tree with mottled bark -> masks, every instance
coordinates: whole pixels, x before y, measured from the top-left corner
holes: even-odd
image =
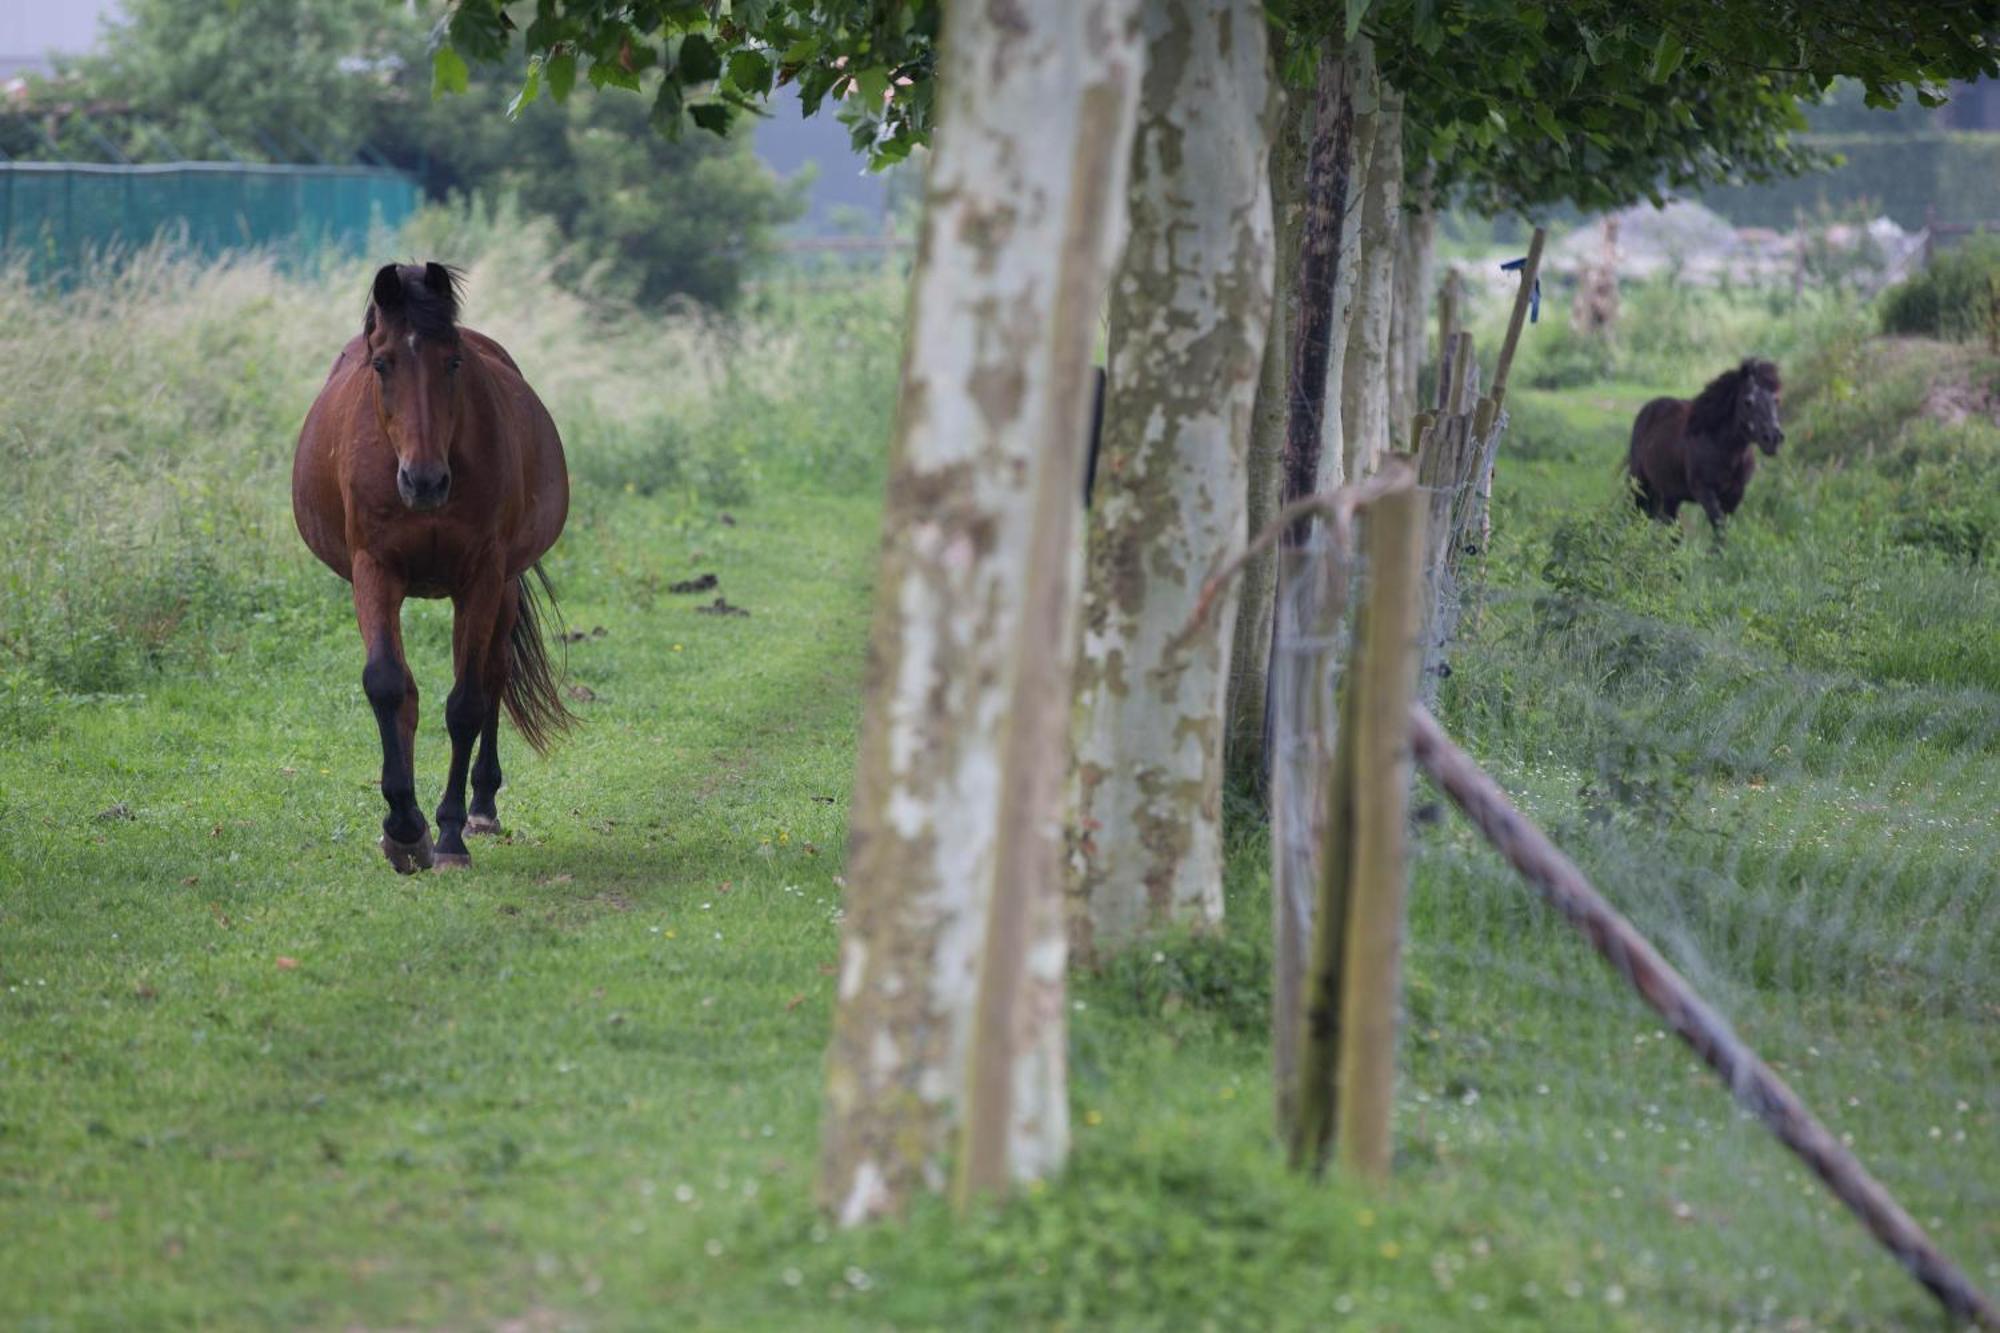
[[[1130,175],[1130,236],[1112,293],[1109,390],[1104,439],[1091,513],[1082,661],[1077,678],[1075,941],[1084,951],[1113,948],[1169,921],[1211,926],[1223,916],[1221,792],[1233,605],[1184,636],[1204,577],[1244,538],[1247,445],[1272,303],[1273,229],[1265,159],[1268,151],[1265,20],[1257,0],[1145,0],[1144,25],[1148,54]]]
[[[1055,1171],[1067,1152],[1061,844],[1073,636],[1072,557],[1090,399],[1089,346],[1120,233],[1141,58],[1134,0],[1019,0],[1008,7],[954,6],[941,38],[940,129],[933,146],[895,431],[851,821],[846,901],[820,1178],[820,1196],[844,1225],[899,1210],[913,1194],[946,1186],[955,1160],[965,1196]]]
[[[1372,145],[1361,206],[1357,262],[1353,265],[1356,287],[1344,359],[1341,403],[1343,476],[1355,480],[1371,474],[1392,440],[1390,367],[1392,314],[1403,169],[1403,97],[1384,81],[1371,111],[1356,118],[1374,122],[1364,133]]]

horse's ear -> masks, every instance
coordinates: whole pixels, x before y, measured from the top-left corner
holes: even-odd
[[[401,276],[397,265],[389,264],[379,269],[374,279],[371,292],[373,307],[385,314],[392,314],[401,308],[404,298]]]
[[[455,321],[459,298],[457,272],[445,265],[431,260],[425,266],[424,281],[426,288],[447,304]]]

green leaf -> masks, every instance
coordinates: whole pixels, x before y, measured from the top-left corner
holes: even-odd
[[[1345,35],[1350,40],[1358,33],[1371,5],[1371,0],[1346,0]]]
[[[566,101],[574,85],[576,74],[576,58],[574,52],[566,48],[551,57],[546,65],[550,90],[558,104]]]
[[[433,56],[433,99],[439,98],[448,93],[465,93],[469,86],[469,67],[453,46],[439,46]]]
[[[535,101],[539,97],[543,65],[543,58],[538,55],[530,59],[524,84],[506,108],[505,115],[510,121],[517,119],[525,106]]]
[[[641,85],[638,74],[610,61],[596,61],[589,68],[588,77],[593,86],[598,88],[613,87],[635,92],[640,91]]]
[[[504,10],[493,0],[479,0],[475,3],[458,3],[451,11],[448,22],[451,44],[473,58],[486,62],[498,61],[506,55],[514,25]]]
[[[1652,60],[1651,79],[1653,83],[1664,83],[1681,65],[1685,57],[1685,45],[1670,31],[1663,31],[1655,47]]]
[[[854,87],[865,106],[873,112],[882,106],[889,87],[889,74],[887,70],[876,67],[861,71],[855,75]]]
[[[655,126],[669,133],[670,137],[678,137],[683,101],[682,86],[671,79],[662,81],[656,94],[651,114]]]
[[[684,84],[700,84],[712,81],[720,75],[722,67],[720,57],[706,35],[697,32],[686,35],[681,42],[677,67],[679,77]]]
[[[700,128],[719,135],[726,134],[731,122],[731,111],[727,105],[719,102],[707,102],[689,106],[688,113],[693,122]]]
[[[773,71],[770,62],[762,53],[754,51],[739,51],[732,55],[729,62],[729,79],[740,92],[759,96],[768,95],[771,89]]]

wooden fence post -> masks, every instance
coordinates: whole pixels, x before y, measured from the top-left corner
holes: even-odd
[[[1547,234],[1545,228],[1537,227],[1533,233],[1528,254],[1521,272],[1520,284],[1511,313],[1507,332],[1500,351],[1489,396],[1492,400],[1495,416],[1504,403],[1510,370],[1529,310],[1536,283]]]
[[[1391,455],[1383,464],[1384,492],[1371,503],[1364,517],[1370,585],[1359,616],[1351,666],[1342,688],[1339,729],[1326,787],[1327,817],[1297,1065],[1297,1106],[1289,1154],[1294,1167],[1323,1169],[1338,1128],[1342,1164],[1373,1178],[1387,1175],[1404,895],[1404,821],[1409,773],[1407,717],[1416,667],[1425,500],[1408,459]]]
[[[1463,315],[1462,275],[1456,265],[1447,269],[1439,294],[1438,309],[1438,377],[1436,402],[1440,407],[1445,403],[1453,342],[1462,325]]]
[[[1407,888],[1406,814],[1411,772],[1408,715],[1416,674],[1425,518],[1423,495],[1411,485],[1383,497],[1368,514],[1369,594],[1363,608],[1355,665],[1352,869],[1349,875],[1348,924],[1344,932],[1337,1093],[1338,1159],[1343,1169],[1371,1180],[1386,1180],[1391,1162],[1396,1050],[1401,1004],[1401,964]]]

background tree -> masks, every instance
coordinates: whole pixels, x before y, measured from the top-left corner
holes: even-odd
[[[649,107],[635,98],[584,87],[563,101],[519,98],[531,58],[515,51],[492,79],[466,86],[463,97],[436,100],[428,20],[406,8],[357,0],[244,0],[226,7],[203,0],[132,0],[93,54],[75,61],[42,95],[45,100],[90,103],[92,128],[135,159],[157,159],[167,153],[283,161],[348,161],[361,154],[412,173],[430,199],[513,196],[529,216],[550,219],[565,243],[561,274],[573,284],[598,271],[613,296],[652,304],[678,296],[726,306],[770,249],[773,232],[803,211],[799,182],[783,183],[754,156],[748,133],[668,136],[649,132]],[[86,158],[103,155],[79,124],[69,148]]]
[[[1244,541],[1250,418],[1271,315],[1273,244],[1268,174],[1266,26],[1258,7],[1243,0],[1147,0],[1144,23],[1148,54],[1131,175],[1131,232],[1112,292],[1109,387],[1090,526],[1076,748],[1077,937],[1087,948],[1114,947],[1170,920],[1210,925],[1221,919],[1223,715],[1232,643],[1233,596],[1193,634],[1184,634],[1207,573]]]

